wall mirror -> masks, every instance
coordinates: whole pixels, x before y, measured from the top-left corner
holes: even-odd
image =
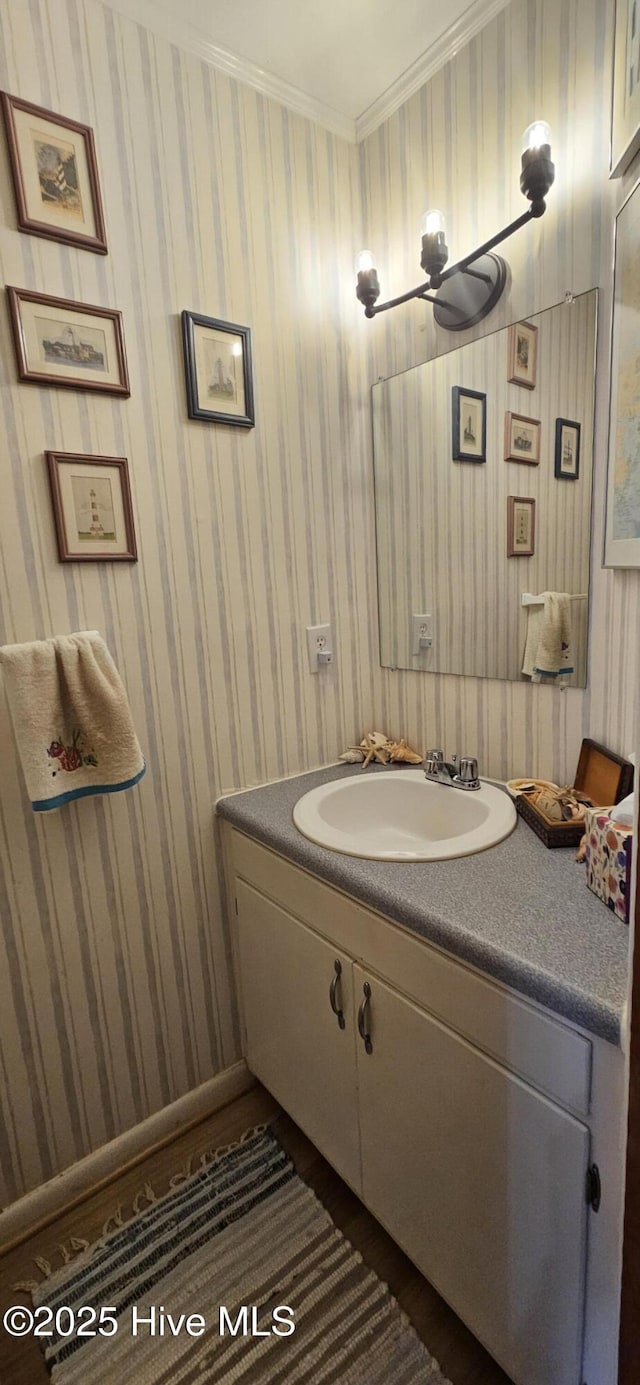
[[[384,666],[528,682],[522,668],[530,612],[541,606],[532,599],[547,591],[570,594],[572,674],[568,686],[586,687],[597,290],[592,290],[519,323],[379,382],[372,387],[377,553],[381,662]]]

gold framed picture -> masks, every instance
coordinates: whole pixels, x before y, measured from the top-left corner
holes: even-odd
[[[505,461],[513,461],[525,463],[531,465],[538,465],[540,460],[540,443],[541,425],[539,420],[520,415],[507,411],[505,415],[505,422],[504,457]]]
[[[115,561],[138,561],[127,458],[47,451],[46,455],[60,562]]]
[[[533,556],[535,551],[535,499],[511,496],[507,497],[507,557]]]
[[[53,297],[33,291],[7,287],[19,376],[24,381],[128,396],[130,394],[122,323],[122,315],[119,311]]]
[[[104,254],[107,247],[94,138],[90,127],[3,92],[1,98],[17,207],[18,226],[20,230]]]
[[[508,381],[530,389],[535,389],[537,374],[538,328],[530,322],[524,321],[513,325],[509,328],[508,343]]]

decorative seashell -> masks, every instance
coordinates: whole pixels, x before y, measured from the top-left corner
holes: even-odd
[[[366,768],[372,759],[382,764],[388,763],[389,759],[389,747],[390,743],[385,735],[379,732],[374,732],[366,734],[361,743],[366,753],[362,768]]]
[[[348,747],[339,757],[340,760],[346,763],[360,763],[364,760],[365,754],[364,750],[359,747]]]
[[[414,764],[422,763],[424,757],[410,747],[403,738],[399,742],[391,743],[389,754],[390,760],[396,762],[404,762]]]

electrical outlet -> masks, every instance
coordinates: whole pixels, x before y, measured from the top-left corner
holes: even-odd
[[[320,667],[333,661],[333,645],[331,628],[330,624],[306,627],[307,644],[310,672],[318,673]]]
[[[411,618],[411,650],[412,656],[424,655],[431,648],[433,641],[433,619],[431,614],[413,614]]]

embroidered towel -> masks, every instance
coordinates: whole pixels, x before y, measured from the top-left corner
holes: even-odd
[[[36,811],[50,810],[77,798],[129,789],[143,777],[146,767],[134,729],[125,690],[108,649],[98,631],[87,631],[30,643],[0,647],[0,661],[16,739],[32,808]]]
[[[570,597],[567,593],[545,592],[540,595],[539,602],[528,607],[527,632],[522,672],[534,681],[549,679],[562,686],[570,674],[574,672],[571,650],[571,626]]]

